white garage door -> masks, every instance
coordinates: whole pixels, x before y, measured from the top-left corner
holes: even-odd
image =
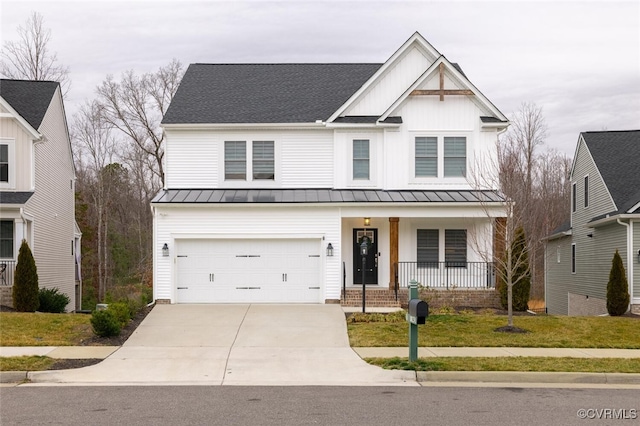
[[[222,240],[177,240],[177,274],[176,291],[178,303],[321,303],[321,294],[320,241],[309,239],[257,239],[251,240],[226,239]]]

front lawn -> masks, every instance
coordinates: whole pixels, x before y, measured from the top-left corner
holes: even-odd
[[[527,330],[528,333],[505,333],[493,331],[507,324],[507,317],[502,315],[466,314],[429,315],[427,323],[419,326],[419,346],[428,347],[530,347],[553,348],[613,348],[640,349],[640,319],[628,317],[577,317],[555,316],[514,316],[514,326]],[[351,318],[347,318],[350,343],[352,347],[406,347],[408,343],[408,324],[401,316],[394,314],[397,322],[352,322]],[[357,321],[366,321],[363,317]]]
[[[578,372],[601,373],[640,373],[640,359],[636,358],[631,359],[611,358],[566,358],[544,357],[450,357],[420,358],[414,362],[409,362],[407,358],[364,358],[368,363],[387,369],[426,371],[507,371],[530,372]]]
[[[0,312],[0,346],[69,346],[78,345],[83,341],[93,336],[90,321],[91,315],[80,314],[22,313],[16,312]]]

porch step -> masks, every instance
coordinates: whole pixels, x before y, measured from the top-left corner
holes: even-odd
[[[406,291],[403,293],[399,292],[397,301],[394,290],[384,289],[372,289],[366,288],[366,307],[400,307],[402,298],[406,298]],[[341,300],[341,305],[347,307],[362,307],[362,289],[347,289]]]

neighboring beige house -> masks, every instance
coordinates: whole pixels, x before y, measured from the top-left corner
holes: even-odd
[[[338,303],[347,291],[358,291],[365,281],[370,296],[406,289],[411,278],[432,289],[463,289],[490,297],[495,295],[493,266],[478,250],[478,246],[491,256],[495,218],[504,217],[504,200],[494,187],[472,187],[467,178],[475,163],[496,155],[496,137],[510,122],[469,80],[458,65],[450,61],[416,32],[385,63],[230,64],[190,64],[162,123],[166,136],[165,187],[152,202],[154,214],[154,299],[171,303]],[[364,241],[368,249],[365,257],[359,252]]]
[[[547,239],[545,276],[547,309],[550,314],[579,315],[597,315],[606,314],[606,290],[614,252],[618,250],[626,271],[631,299],[631,310],[640,314],[640,130],[584,132],[580,134],[570,176],[572,191],[570,210],[570,221],[558,228]]]
[[[81,288],[79,271],[80,231],[75,221],[75,199],[74,194],[75,174],[69,135],[59,83],[47,81],[1,80],[0,81],[0,287],[2,291],[2,304],[11,305],[11,291],[18,254],[22,240],[27,240],[35,259],[41,288],[57,288],[71,299],[66,311],[79,310]]]

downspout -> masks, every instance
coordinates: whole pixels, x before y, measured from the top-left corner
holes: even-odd
[[[627,279],[629,284],[630,296],[630,303],[632,303],[634,295],[633,294],[633,264],[632,241],[632,227],[630,223],[621,222],[620,218],[617,218],[617,223],[626,227],[627,229]]]

